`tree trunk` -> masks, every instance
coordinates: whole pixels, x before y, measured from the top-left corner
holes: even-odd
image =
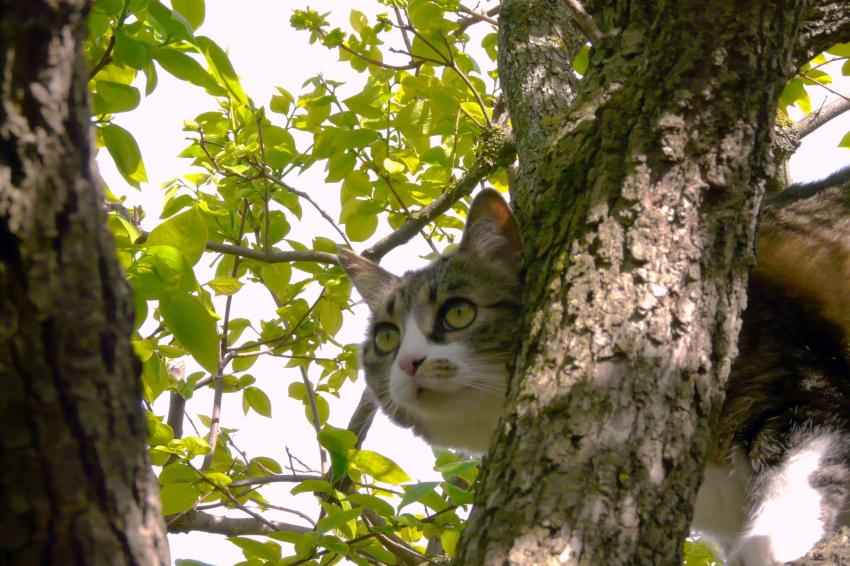
[[[70,0],[49,2],[4,0],[0,5],[0,104],[0,383],[0,502],[0,561],[4,564],[169,564],[164,525],[160,516],[156,485],[145,455],[146,421],[141,406],[140,370],[129,340],[133,322],[133,303],[102,212],[103,198],[94,167],[86,89],[87,72],[79,50],[86,31],[87,2]]]
[[[770,147],[778,95],[805,55],[836,42],[847,29],[847,22],[830,22],[831,36],[808,18],[847,15],[842,2],[695,0],[660,2],[646,1],[584,3],[606,36],[595,47],[589,68],[566,115],[555,112],[537,118],[562,124],[537,167],[519,169],[533,177],[519,180],[513,199],[523,227],[528,266],[525,328],[508,397],[507,414],[483,472],[476,505],[461,544],[460,564],[679,564],[702,468],[723,399],[723,389],[736,349],[758,210],[767,180],[774,175]],[[525,104],[521,85],[533,80],[547,84],[545,52],[518,63],[502,52],[499,71],[512,115]],[[520,45],[535,33],[517,39],[511,18],[519,18],[526,0],[504,0],[499,45]],[[530,126],[515,120],[517,130]]]

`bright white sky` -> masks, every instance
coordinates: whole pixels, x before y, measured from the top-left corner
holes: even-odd
[[[228,52],[248,95],[259,105],[267,105],[276,86],[282,86],[297,96],[303,81],[321,71],[329,79],[356,81],[347,63],[340,63],[335,52],[307,43],[307,34],[293,32],[288,23],[293,10],[308,5],[304,0],[243,0],[237,3],[224,0],[207,0],[206,20],[199,32],[214,39]],[[160,71],[158,89],[133,112],[117,116],[116,122],[131,131],[139,143],[150,180],[141,193],[128,189],[104,151],[97,158],[105,180],[116,194],[127,194],[131,205],[142,203],[148,216],[148,230],[158,221],[163,184],[190,171],[187,161],[175,157],[189,144],[181,123],[205,111],[215,109],[215,100],[196,87],[178,81]],[[305,462],[319,468],[314,432],[303,416],[301,404],[287,398],[287,384],[300,379],[296,370],[285,370],[278,359],[259,360],[251,371],[272,399],[274,419],[243,415],[239,395],[226,395],[222,411],[222,426],[240,429],[236,436],[237,445],[251,456],[266,455],[285,463],[285,446]],[[850,162],[850,151],[836,147],[839,140],[850,128],[850,115],[844,115],[808,137],[791,162],[792,178],[798,182],[820,178]],[[365,446],[394,458],[415,480],[440,479],[431,468],[433,459],[428,446],[380,416],[374,424]],[[170,535],[172,559],[189,558],[223,566],[244,560],[241,550],[215,534]],[[332,24],[348,29],[348,11],[352,6],[368,14],[386,11],[386,7],[371,0],[358,0],[342,3],[331,0],[312,0],[309,6],[321,12],[329,12]],[[320,171],[287,180],[316,197],[333,217],[338,217],[338,187],[324,187]],[[241,292],[234,301],[235,316],[270,318],[275,308],[264,292]],[[428,250],[417,241],[390,254],[381,264],[398,273],[423,265],[418,256]],[[362,377],[357,384],[344,387],[345,399],[331,404],[331,424],[344,428],[362,390]],[[289,496],[290,485],[277,485],[263,491],[272,503],[302,509],[316,517],[309,495]],[[367,320],[362,306],[346,322],[338,338],[342,343],[359,342]],[[339,239],[320,222],[306,220],[302,228],[294,227],[290,237],[306,240],[318,235]],[[210,413],[211,393],[199,392],[189,403],[190,412]],[[845,78],[832,86],[839,92],[850,93],[850,81]],[[269,518],[296,523],[292,516],[270,511]],[[814,109],[820,105],[819,97],[826,93],[812,92]],[[213,277],[198,273],[201,283]]]

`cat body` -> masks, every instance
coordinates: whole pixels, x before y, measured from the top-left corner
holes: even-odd
[[[719,542],[732,566],[769,566],[801,557],[825,535],[844,523],[850,492],[850,264],[850,174],[850,167],[819,183],[791,187],[765,204],[761,220],[757,265],[750,278],[747,310],[743,316],[738,359],[733,363],[715,444],[696,500],[693,527]],[[509,208],[495,191],[483,191],[472,203],[461,243],[456,250],[424,268],[398,277],[351,252],[343,252],[339,259],[373,313],[361,356],[368,386],[391,419],[434,444],[476,453],[485,453],[500,417],[508,378],[507,368],[521,308],[522,289],[521,238]]]

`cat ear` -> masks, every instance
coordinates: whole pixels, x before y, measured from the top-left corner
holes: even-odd
[[[351,250],[343,248],[337,256],[341,267],[345,270],[355,287],[373,311],[381,307],[399,279],[373,262],[360,256]]]
[[[459,249],[485,260],[500,262],[515,270],[519,270],[522,259],[522,242],[518,225],[508,205],[498,192],[492,189],[486,189],[477,195],[470,206],[466,225]]]

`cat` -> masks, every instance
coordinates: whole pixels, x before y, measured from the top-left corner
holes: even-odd
[[[738,357],[732,366],[716,439],[697,496],[692,527],[719,543],[730,566],[770,566],[799,558],[847,519],[850,482],[850,286],[845,283],[850,275],[850,166],[819,182],[792,186],[765,202],[759,227],[758,262],[750,277],[747,308],[743,314]],[[399,277],[346,249],[339,255],[340,263],[372,312],[361,356],[368,387],[389,418],[435,445],[484,454],[501,415],[508,377],[507,369],[522,302],[522,244],[519,229],[507,204],[495,190],[484,190],[473,201],[458,249],[424,268]]]

